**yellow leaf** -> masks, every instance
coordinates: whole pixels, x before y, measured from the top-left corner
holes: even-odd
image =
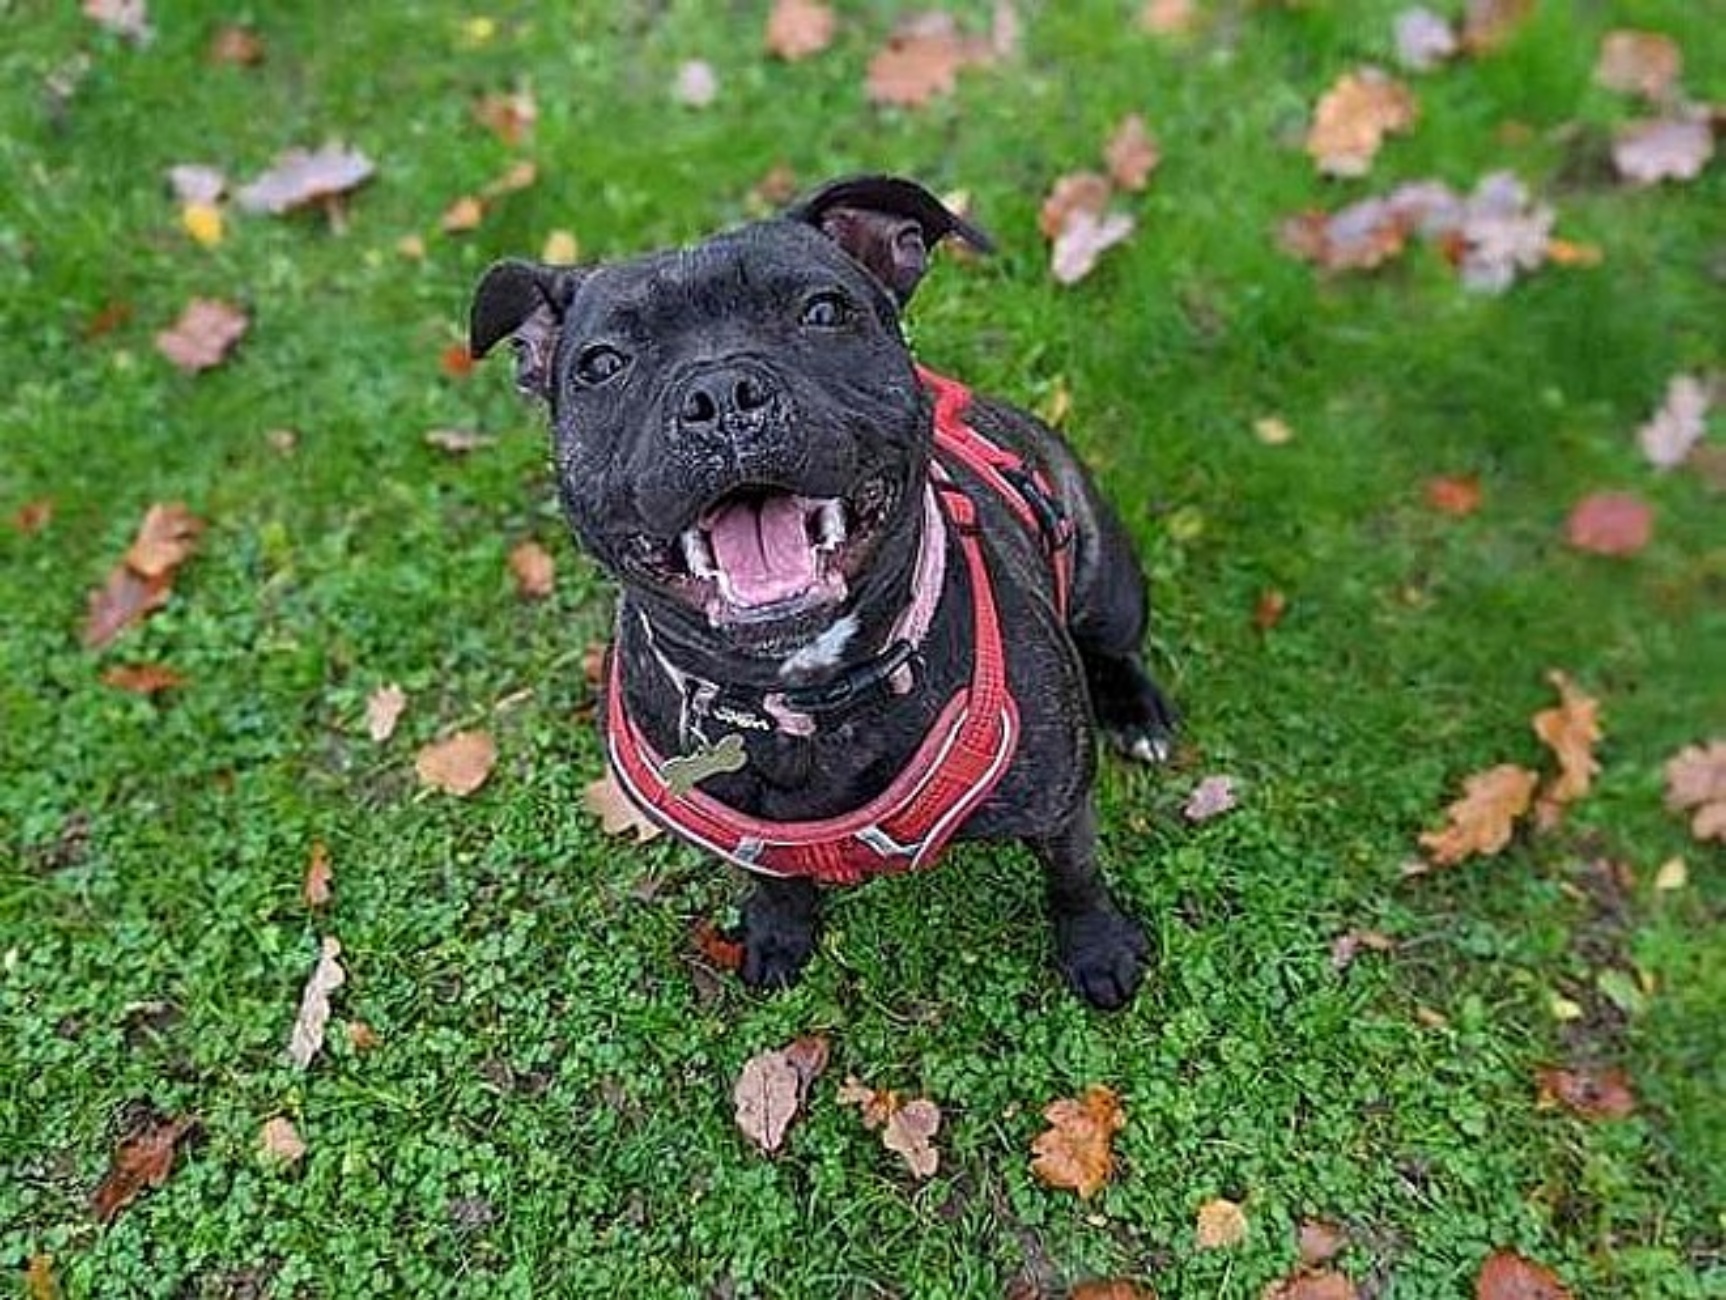
[[[181,224],[188,235],[201,246],[208,248],[220,245],[224,236],[224,220],[220,209],[216,205],[205,203],[188,203],[181,209]]]

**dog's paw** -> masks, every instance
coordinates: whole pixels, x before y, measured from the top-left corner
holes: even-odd
[[[771,989],[787,988],[796,983],[814,954],[817,924],[813,910],[797,907],[775,906],[764,893],[758,892],[746,901],[743,908],[742,939],[744,954],[739,974],[743,982],[752,988]]]
[[[1149,764],[1160,764],[1172,757],[1178,716],[1173,706],[1144,668],[1137,656],[1112,656],[1092,655],[1085,659],[1088,684],[1097,719],[1110,746],[1126,758]]]
[[[1150,943],[1139,924],[1106,902],[1090,910],[1057,915],[1054,922],[1057,964],[1068,984],[1091,1006],[1104,1011],[1123,1008],[1132,998],[1143,980]]]
[[[1161,765],[1170,759],[1174,751],[1174,735],[1172,730],[1160,724],[1152,723],[1134,727],[1109,727],[1104,730],[1105,737],[1111,748],[1127,759],[1149,765]]]

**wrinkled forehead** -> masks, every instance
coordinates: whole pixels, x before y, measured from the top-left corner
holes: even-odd
[[[728,320],[753,313],[781,311],[820,290],[844,289],[861,302],[892,315],[892,304],[870,274],[826,236],[799,222],[780,220],[758,223],[712,237],[693,247],[659,251],[598,267],[583,283],[566,316],[566,324],[580,330],[603,329],[637,337],[657,335],[704,318]]]

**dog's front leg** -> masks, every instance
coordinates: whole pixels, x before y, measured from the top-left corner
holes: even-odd
[[[1143,978],[1148,942],[1139,924],[1116,907],[1098,873],[1096,862],[1097,838],[1092,800],[1088,794],[1070,820],[1054,835],[1027,841],[1044,867],[1049,909],[1054,930],[1057,964],[1066,981],[1089,1004],[1104,1011],[1122,1008],[1132,998]]]
[[[759,988],[783,988],[794,984],[813,955],[819,918],[819,896],[817,886],[809,879],[760,876],[742,905],[744,958],[740,973],[745,984]]]

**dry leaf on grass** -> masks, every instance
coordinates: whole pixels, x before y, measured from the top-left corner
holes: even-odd
[[[511,549],[508,556],[508,564],[515,581],[518,594],[527,599],[542,599],[551,595],[555,586],[555,561],[550,552],[536,541],[526,539]]]
[[[1130,191],[1140,191],[1145,188],[1149,177],[1161,161],[1160,146],[1141,114],[1133,113],[1122,119],[1105,145],[1104,156],[1110,178],[1121,188]]]
[[[21,535],[32,536],[43,531],[52,522],[54,510],[52,499],[40,498],[25,503],[16,510],[9,521],[12,528]]]
[[[1261,592],[1255,604],[1252,616],[1253,625],[1261,632],[1267,632],[1279,625],[1288,610],[1288,596],[1278,589],[1270,588]]]
[[[115,1148],[108,1171],[92,1195],[91,1204],[92,1212],[98,1223],[107,1224],[146,1187],[161,1187],[171,1171],[176,1146],[198,1128],[198,1120],[186,1116],[167,1118],[153,1114]]]
[[[1260,1300],[1357,1300],[1358,1292],[1352,1280],[1340,1273],[1330,1270],[1300,1270],[1268,1286],[1261,1294]]]
[[[1672,811],[1692,813],[1691,833],[1699,842],[1713,839],[1726,842],[1726,739],[1713,739],[1705,745],[1689,745],[1667,761],[1664,769],[1666,806]]]
[[[1317,1267],[1330,1261],[1348,1245],[1348,1232],[1339,1224],[1322,1220],[1303,1220],[1297,1228],[1297,1247],[1301,1262],[1306,1267]]]
[[[1053,243],[1051,254],[1051,273],[1058,283],[1069,285],[1081,280],[1093,270],[1102,253],[1129,237],[1137,226],[1133,217],[1122,213],[1113,213],[1100,217],[1081,211],[1073,214]]]
[[[147,510],[138,533],[123,559],[126,565],[142,577],[151,578],[167,577],[189,558],[204,527],[204,522],[192,515],[183,503],[152,504]]]
[[[1538,780],[1537,773],[1507,763],[1467,777],[1464,784],[1464,797],[1447,807],[1448,824],[1438,831],[1420,834],[1419,842],[1436,866],[1449,866],[1475,855],[1492,856],[1503,849],[1512,836],[1516,819],[1529,809]]]
[[[463,195],[454,201],[440,216],[439,227],[445,234],[458,234],[470,232],[482,224],[486,209],[482,199],[474,195]]]
[[[1714,154],[1713,133],[1707,113],[1696,112],[1686,116],[1644,120],[1628,124],[1615,136],[1611,156],[1620,175],[1632,184],[1647,186],[1666,180],[1686,181],[1696,179]]]
[[[1267,446],[1283,446],[1293,441],[1295,437],[1294,429],[1282,417],[1273,415],[1255,419],[1252,426],[1255,438],[1261,443]]]
[[[495,92],[482,95],[474,104],[472,110],[475,120],[490,131],[504,144],[512,148],[520,144],[530,135],[538,116],[537,104],[531,92],[525,89],[504,93]]]
[[[1058,1099],[1044,1108],[1043,1115],[1051,1127],[1034,1139],[1031,1171],[1039,1180],[1052,1187],[1075,1190],[1081,1197],[1090,1197],[1108,1181],[1114,1169],[1112,1138],[1125,1124],[1125,1116],[1117,1095],[1105,1085],[1092,1085],[1080,1099]]]
[[[722,971],[735,972],[741,969],[746,955],[744,943],[721,932],[711,918],[703,917],[696,923],[691,932],[691,939],[696,950],[709,964]]]
[[[764,30],[764,46],[770,54],[788,61],[804,59],[825,50],[833,40],[836,24],[832,7],[817,0],[775,0]]]
[[[456,796],[465,797],[477,791],[489,777],[497,758],[495,742],[487,732],[467,729],[425,746],[416,754],[415,769],[422,784]]]
[[[1465,49],[1477,54],[1490,52],[1506,43],[1535,10],[1539,0],[1467,0],[1462,27],[1462,42]]]
[[[302,884],[302,898],[308,907],[315,909],[327,906],[332,898],[333,872],[327,847],[322,840],[313,840]]]
[[[1539,711],[1531,721],[1537,736],[1557,757],[1561,769],[1539,796],[1545,824],[1555,821],[1562,806],[1574,802],[1588,792],[1593,778],[1601,768],[1592,751],[1601,738],[1598,702],[1581,692],[1564,672],[1554,671],[1547,675],[1561,697],[1557,707]]]
[[[370,179],[376,168],[365,155],[333,141],[314,151],[292,148],[279,155],[272,166],[250,183],[240,188],[235,197],[239,206],[247,212],[280,215],[310,204],[346,195]]]
[[[871,57],[866,74],[866,94],[871,103],[902,107],[919,107],[955,91],[958,73],[966,68],[987,67],[1008,52],[1014,38],[1012,23],[1001,16],[1010,10],[997,8],[995,31],[988,37],[965,35],[952,15],[943,11],[930,11],[905,18],[898,23],[884,46]]]
[[[146,0],[83,0],[82,9],[85,16],[100,26],[138,45],[148,44],[155,33],[149,24]]]
[[[145,579],[122,564],[109,573],[103,586],[88,592],[87,611],[82,637],[85,648],[99,649],[110,643],[121,631],[165,605],[171,593],[171,584],[165,579]]]
[[[1202,1203],[1197,1212],[1195,1226],[1195,1245],[1202,1250],[1225,1248],[1238,1244],[1245,1240],[1248,1227],[1246,1218],[1239,1204],[1224,1198],[1215,1198]]]
[[[61,1300],[62,1292],[53,1268],[53,1255],[45,1253],[36,1253],[29,1256],[24,1268],[23,1277],[24,1291],[29,1300]]]
[[[1628,556],[1640,552],[1651,540],[1653,528],[1653,509],[1640,498],[1628,493],[1603,492],[1590,495],[1578,503],[1567,518],[1565,532],[1567,542],[1576,549],[1605,556]]]
[[[841,1104],[858,1106],[866,1129],[880,1129],[882,1145],[900,1156],[916,1177],[923,1180],[933,1177],[939,1167],[939,1153],[931,1142],[941,1123],[940,1109],[927,1098],[902,1099],[896,1091],[872,1089],[849,1076],[838,1091],[837,1098]]]
[[[104,684],[135,694],[154,695],[166,690],[176,688],[184,684],[185,678],[175,670],[160,664],[119,664],[104,670],[101,680]]]
[[[390,683],[372,692],[366,702],[366,722],[368,734],[375,743],[382,743],[390,739],[393,735],[407,702],[407,695],[397,683]]]
[[[196,204],[210,205],[219,202],[226,191],[228,182],[223,172],[212,166],[201,164],[179,164],[169,167],[167,174],[169,187],[175,199],[183,205]]]
[[[1458,36],[1447,19],[1424,7],[1417,6],[1400,12],[1394,21],[1393,36],[1397,62],[1409,71],[1426,71],[1436,67],[1455,55],[1459,48]]]
[[[662,833],[660,828],[643,813],[624,791],[608,766],[603,776],[588,784],[583,791],[582,799],[584,810],[600,819],[602,831],[611,837],[633,832],[635,843],[647,843]]]
[[[87,648],[98,649],[110,643],[119,632],[165,604],[171,592],[174,574],[191,554],[204,525],[180,503],[150,505],[122,562],[110,573],[103,587],[90,592],[83,641]]]
[[[1468,516],[1478,509],[1482,499],[1482,489],[1478,475],[1442,476],[1429,479],[1425,485],[1424,495],[1428,505],[1441,513],[1456,516]]]
[[[284,1166],[291,1166],[298,1163],[307,1152],[307,1148],[291,1121],[280,1115],[266,1121],[260,1132],[259,1148],[266,1157]]]
[[[1147,0],[1140,13],[1139,22],[1142,29],[1157,35],[1172,36],[1188,34],[1195,27],[1198,17],[1194,0]]]
[[[264,61],[266,50],[262,40],[252,28],[229,23],[221,27],[214,33],[206,50],[206,58],[211,63],[247,67],[256,66]]]
[[[712,104],[718,96],[720,86],[717,74],[712,65],[702,60],[689,60],[680,65],[673,84],[672,95],[675,102],[691,108],[704,108]]]
[[[1366,929],[1351,929],[1333,940],[1330,950],[1330,961],[1333,969],[1339,972],[1351,965],[1361,950],[1384,952],[1395,950],[1396,942],[1392,937],[1376,930]]]
[[[1664,470],[1682,464],[1705,433],[1707,415],[1711,399],[1710,386],[1695,376],[1680,373],[1669,381],[1663,406],[1637,432],[1637,441],[1646,460],[1655,467]]]
[[[541,260],[554,265],[573,265],[578,261],[580,250],[579,243],[575,234],[567,229],[557,228],[549,232],[542,248]]]
[[[802,1108],[810,1084],[824,1070],[829,1050],[825,1037],[814,1035],[800,1037],[784,1048],[761,1052],[746,1062],[734,1087],[735,1120],[740,1131],[768,1155],[780,1149],[790,1125]]]
[[[1413,126],[1418,112],[1414,95],[1407,87],[1375,68],[1367,67],[1343,77],[1318,102],[1305,147],[1323,174],[1353,178],[1367,174],[1386,133],[1407,131]]]
[[[1663,34],[1633,30],[1614,30],[1604,37],[1593,75],[1596,83],[1609,90],[1638,95],[1655,102],[1665,102],[1675,89],[1682,71],[1682,52],[1676,42]]]
[[[1572,1294],[1550,1270],[1511,1251],[1498,1250],[1485,1260],[1476,1278],[1475,1300],[1572,1300]]]
[[[1536,1071],[1539,1105],[1560,1105],[1585,1119],[1595,1120],[1624,1118],[1634,1113],[1636,1105],[1628,1074],[1620,1068],[1560,1067],[1542,1067]]]
[[[357,1052],[372,1051],[382,1043],[381,1038],[375,1030],[364,1021],[348,1021],[344,1028],[350,1046]]]
[[[1217,774],[1202,778],[1183,805],[1183,816],[1190,822],[1196,823],[1206,821],[1232,809],[1238,804],[1233,778],[1227,775]]]
[[[346,974],[339,960],[342,949],[339,941],[332,935],[322,939],[319,958],[303,990],[299,1010],[291,1031],[288,1049],[290,1060],[301,1070],[307,1069],[322,1047],[330,1014],[330,1000],[333,992],[346,982]]]
[[[464,455],[489,445],[495,441],[493,436],[484,434],[476,430],[452,428],[438,428],[427,431],[423,437],[427,445],[454,455]]]
[[[155,346],[160,353],[184,373],[195,374],[221,364],[247,330],[250,319],[243,310],[225,301],[209,299],[192,299],[173,325],[155,336]]]

